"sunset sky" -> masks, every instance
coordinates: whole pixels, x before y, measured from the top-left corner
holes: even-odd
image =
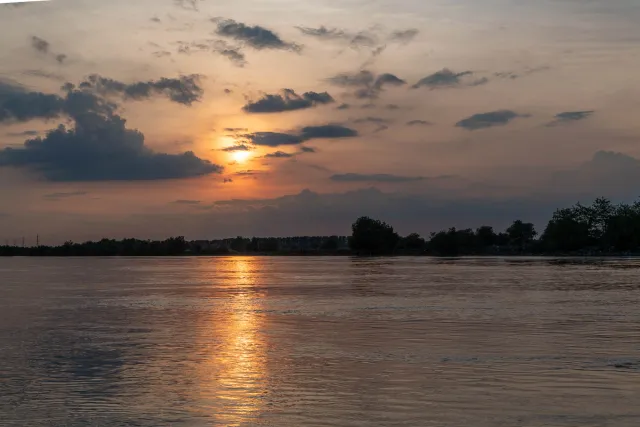
[[[44,243],[115,237],[163,238],[180,234],[190,239],[247,236],[347,234],[356,217],[366,214],[386,221],[403,234],[414,231],[424,235],[448,226],[475,227],[486,223],[500,229],[518,217],[542,227],[555,208],[603,195],[628,202],[640,197],[640,1],[631,0],[54,0],[17,5],[0,5],[0,244],[25,236],[34,243],[36,233]]]

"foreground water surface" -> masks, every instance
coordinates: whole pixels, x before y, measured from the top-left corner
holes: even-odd
[[[0,259],[0,426],[17,426],[421,426],[492,427],[505,426],[640,426],[640,260],[477,259],[439,260],[423,258],[374,259],[271,257],[220,258]]]

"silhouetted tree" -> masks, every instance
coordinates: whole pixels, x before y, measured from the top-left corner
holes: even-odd
[[[391,254],[396,247],[400,238],[391,226],[384,222],[366,217],[359,217],[352,225],[352,234],[349,240],[349,245],[352,250],[359,254],[366,255],[380,255]]]
[[[534,227],[533,223],[525,223],[520,220],[516,220],[506,231],[509,237],[512,244],[517,246],[523,251],[527,245],[530,244],[537,234]]]
[[[479,247],[485,249],[492,246],[497,244],[497,237],[493,229],[493,227],[489,226],[482,226],[476,229],[476,240]]]

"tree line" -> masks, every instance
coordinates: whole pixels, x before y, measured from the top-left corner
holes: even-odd
[[[0,256],[166,256],[189,255],[267,254],[300,255],[314,254],[337,255],[422,255],[445,256],[484,255],[612,255],[640,253],[640,202],[615,204],[605,198],[598,198],[590,205],[576,204],[570,207],[556,210],[540,235],[532,223],[516,220],[504,231],[496,232],[492,226],[483,225],[475,229],[450,229],[431,233],[426,239],[415,232],[401,237],[392,226],[382,221],[364,216],[357,219],[352,225],[347,247],[343,247],[344,239],[338,236],[324,236],[289,238],[251,238],[239,237],[223,240],[221,245],[212,245],[200,241],[188,242],[182,237],[174,237],[161,241],[130,239],[119,240],[105,239],[95,242],[76,243],[69,241],[59,246],[41,246],[32,247],[0,246]],[[295,246],[303,240],[304,246]]]
[[[514,221],[504,232],[497,232],[490,226],[485,225],[474,229],[459,229],[453,228],[432,233],[427,240],[415,233],[403,237],[399,236],[392,227],[384,222],[366,217],[359,218],[352,226],[352,235],[350,239],[350,248],[357,254],[365,255],[418,254],[441,256],[488,255],[610,255],[640,253],[640,200],[632,204],[623,203],[615,204],[605,198],[598,198],[590,205],[576,204],[570,207],[556,210],[547,224],[542,234],[538,234],[533,224],[519,220]]]

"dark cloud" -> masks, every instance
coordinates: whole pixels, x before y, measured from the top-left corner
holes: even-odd
[[[197,200],[177,200],[171,203],[174,203],[172,204],[185,205],[197,205],[201,203],[201,201]]]
[[[367,70],[362,70],[356,73],[341,73],[326,80],[331,84],[342,87],[355,89],[353,94],[356,98],[363,99],[376,99],[385,86],[401,86],[407,83],[393,74],[387,73],[377,75]]]
[[[67,58],[67,55],[63,54],[56,54],[51,52],[51,44],[46,40],[36,36],[31,36],[31,45],[33,49],[42,54],[47,55],[51,53],[52,56],[58,63],[63,64]]]
[[[238,145],[227,147],[220,149],[220,151],[227,152],[247,151],[251,151],[251,147],[248,146],[244,144],[239,144],[241,145]]]
[[[235,64],[240,67],[244,67],[247,62],[244,54],[238,48],[228,47],[224,47],[216,50],[217,53],[224,57],[225,57]]]
[[[331,139],[356,137],[358,135],[357,131],[340,125],[323,125],[321,126],[309,126],[302,129],[301,137],[305,140],[325,138]]]
[[[197,157],[192,151],[177,155],[152,152],[145,144],[144,135],[138,131],[125,128],[126,121],[114,113],[115,106],[92,93],[74,89],[70,84],[65,86],[67,93],[65,98],[55,97],[53,102],[42,103],[40,95],[24,92],[19,95],[24,97],[20,108],[26,107],[25,98],[37,107],[47,106],[39,111],[29,110],[30,117],[51,117],[63,113],[72,119],[75,125],[73,129],[68,129],[63,125],[47,132],[46,136],[27,140],[22,148],[6,148],[0,152],[0,165],[31,169],[40,173],[49,181],[104,181],[172,179],[192,177],[221,172],[222,167]],[[16,118],[25,118],[20,109],[13,108],[12,115]],[[13,102],[4,102],[3,107],[6,112],[6,105],[15,106]],[[3,93],[0,99],[7,100]]]
[[[65,100],[58,95],[46,94],[39,92],[30,92],[21,86],[6,82],[0,81],[0,123],[13,121],[24,122],[35,119],[50,119],[58,117],[65,110]]]
[[[331,180],[339,182],[365,182],[388,183],[399,183],[417,181],[423,180],[425,178],[423,177],[402,176],[390,174],[368,174],[348,173],[343,174],[335,174],[330,177]]]
[[[224,128],[224,131],[227,132],[235,133],[240,132],[245,132],[249,129],[245,128],[231,128],[227,127],[229,128]]]
[[[164,95],[174,102],[189,106],[195,102],[200,101],[204,91],[199,84],[200,75],[184,75],[177,78],[164,78],[143,82],[137,82],[128,84],[113,79],[107,78],[95,74],[89,76],[86,80],[80,83],[79,88],[82,90],[90,90],[102,95],[118,95],[122,96],[126,99],[132,99],[136,100],[147,99],[155,95]]]
[[[476,114],[471,116],[456,123],[456,127],[464,128],[472,131],[497,126],[502,126],[507,124],[518,117],[526,117],[524,116],[509,110],[501,110],[492,112]]]
[[[409,43],[414,40],[417,35],[419,34],[419,30],[415,29],[407,29],[405,30],[397,30],[391,33],[389,37],[390,41],[402,43],[404,44]]]
[[[302,50],[300,46],[293,43],[286,42],[279,37],[275,32],[260,26],[249,26],[243,23],[231,19],[213,18],[212,20],[217,26],[216,34],[220,36],[227,37],[242,42],[251,47],[258,50],[267,49],[291,50],[296,51]]]
[[[161,23],[162,22],[160,18],[158,17],[152,17],[150,20],[153,22],[157,23]]]
[[[335,108],[338,110],[345,110],[350,108],[352,107],[348,104],[344,103]]]
[[[47,41],[43,39],[36,36],[32,36],[31,39],[31,44],[33,48],[39,52],[44,53],[48,53],[50,48],[50,43]]]
[[[263,157],[268,158],[290,158],[294,157],[294,154],[287,153],[282,151],[275,151],[277,152],[267,154]]]
[[[312,147],[302,146],[301,145],[300,150],[303,153],[315,153],[316,151],[316,149]]]
[[[260,146],[267,146],[274,147],[290,145],[298,145],[313,139],[337,139],[354,137],[358,135],[357,131],[340,125],[323,125],[321,126],[308,126],[303,128],[298,134],[270,132],[259,132],[243,135],[250,143]]]
[[[52,193],[44,195],[43,197],[48,200],[58,200],[82,196],[89,194],[88,192],[82,191],[76,191],[74,192],[64,192]]]
[[[401,109],[399,108],[401,107],[396,104],[388,104],[383,108],[390,110],[396,110]]]
[[[411,120],[406,123],[407,126],[431,126],[432,124],[431,122],[423,120]]]
[[[257,132],[245,135],[245,136],[251,143],[256,145],[274,147],[286,145],[297,145],[303,143],[304,139],[297,135],[273,132]]]
[[[326,92],[321,93],[309,92],[299,95],[294,91],[290,89],[284,89],[281,94],[274,95],[268,94],[257,101],[247,103],[243,108],[244,111],[250,113],[269,113],[291,111],[311,108],[315,106],[327,104],[335,102],[333,98]]]
[[[223,183],[232,183],[233,181],[233,179],[229,178],[224,178],[223,181]]]
[[[554,121],[550,122],[547,126],[554,126],[567,123],[578,121],[586,119],[592,115],[596,111],[590,110],[588,111],[575,111],[563,112],[556,115]]]
[[[452,87],[458,86],[462,84],[462,77],[474,74],[470,71],[466,71],[457,73],[445,68],[420,80],[411,87],[415,89],[422,87],[427,87],[433,89],[437,88]]]

